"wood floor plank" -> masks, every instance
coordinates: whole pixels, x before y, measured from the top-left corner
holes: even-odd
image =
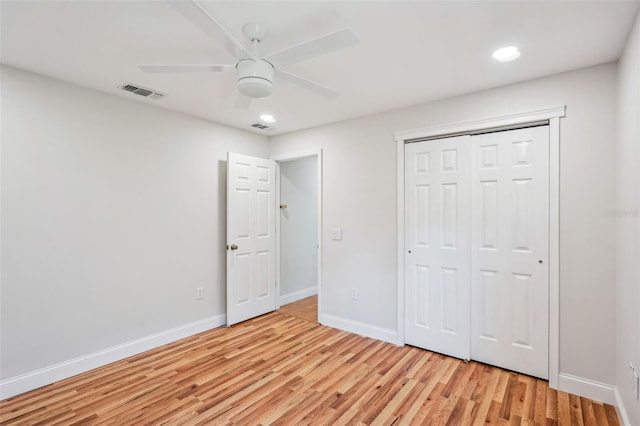
[[[557,423],[558,417],[558,405],[557,392],[553,389],[547,387],[546,411],[546,415],[547,419],[553,421]]]
[[[416,395],[414,401],[401,419],[400,424],[420,423],[432,405],[433,397],[440,393],[436,391],[436,387],[442,388],[443,384],[439,381],[446,370],[442,368],[434,370],[431,380],[424,381],[420,380],[418,381],[421,386],[420,394]],[[441,365],[446,366],[446,362]],[[447,359],[446,361],[451,361],[451,359]]]
[[[582,411],[582,406],[580,402],[580,397],[573,395],[569,395],[570,408],[571,424],[578,426],[584,426],[583,416]]]
[[[517,416],[518,418],[522,418],[524,410],[524,403],[527,384],[518,378],[514,385],[511,400],[510,418],[512,416]]]
[[[474,426],[478,426],[484,424],[491,405],[492,399],[487,397],[487,395],[494,395],[500,376],[500,371],[489,367],[484,366],[484,375],[489,376],[485,386],[484,383],[484,379],[482,379],[471,398],[476,404],[475,412],[473,416],[472,423]]]
[[[492,397],[493,400],[501,404],[505,398],[505,393],[507,389],[507,385],[509,384],[509,379],[510,377],[509,372],[505,371],[499,370],[499,379],[496,388]]]
[[[369,401],[365,396],[367,392],[374,388],[376,383],[380,377],[376,372],[372,371],[361,376],[359,381],[355,383],[341,394],[341,398],[330,406],[335,410],[333,416],[328,419],[328,424],[336,424],[345,423],[353,418],[358,410]]]
[[[585,426],[597,426],[597,421],[595,417],[595,414],[592,401],[585,398],[580,398],[581,405],[582,409],[582,415]]]
[[[605,408],[603,404],[595,403],[592,406],[597,425],[603,424],[607,424],[608,423],[607,416]]]
[[[501,405],[500,418],[505,420],[509,420],[511,416],[512,406],[512,402],[515,396],[516,398],[517,384],[518,382],[516,373],[509,372],[507,377],[508,377],[503,397],[501,401]]]
[[[498,424],[499,420],[499,415],[501,408],[501,404],[495,400],[491,400],[490,404],[489,409],[485,418],[485,423],[490,425],[494,425]]]
[[[427,423],[434,424],[442,424],[440,413],[447,400],[447,399],[439,396],[444,386],[442,382],[438,382],[421,406],[413,419],[411,424],[423,424]]]
[[[388,403],[384,405],[378,414],[371,423],[371,425],[384,425],[390,421],[394,422],[401,417],[401,412],[399,409],[407,398],[407,396],[411,393],[418,383],[417,381],[407,378],[406,382],[403,383],[399,391],[396,392]]]
[[[301,306],[287,306],[287,310],[268,314],[228,328],[217,328],[0,402],[0,425],[7,425],[197,425],[349,425],[353,424],[392,425],[436,424],[441,425],[619,425],[614,407],[550,389],[545,381],[474,362],[466,362],[409,346],[401,347],[322,326],[308,315],[309,301],[301,301]]]
[[[315,391],[307,391],[300,394],[300,397],[292,399],[287,405],[284,410],[280,410],[279,412],[273,411],[270,417],[260,418],[260,422],[266,424],[281,425],[285,426],[298,424],[301,419],[309,410],[312,407],[319,403],[324,396],[322,393]]]
[[[569,394],[562,392],[557,392],[558,416],[558,423],[562,425],[567,425],[571,424],[571,410],[569,398]]]
[[[616,409],[612,405],[606,404],[604,406],[606,414],[607,414],[607,423],[602,423],[605,424],[618,426],[620,424],[617,416]]]
[[[546,424],[546,403],[547,401],[546,382],[538,379],[536,382],[536,392],[534,406],[534,410],[533,419],[535,424]]]

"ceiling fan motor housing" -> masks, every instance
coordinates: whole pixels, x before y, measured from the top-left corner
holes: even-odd
[[[253,98],[262,98],[270,95],[272,91],[274,71],[273,65],[265,60],[244,59],[239,61],[237,65],[238,75],[237,86],[239,91],[244,95]]]

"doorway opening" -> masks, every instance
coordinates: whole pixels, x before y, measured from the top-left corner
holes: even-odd
[[[321,150],[311,152],[271,157],[277,163],[276,186],[277,211],[276,222],[276,257],[277,307],[287,306],[290,311],[305,319],[313,318],[313,322],[319,322],[321,299],[321,178]]]

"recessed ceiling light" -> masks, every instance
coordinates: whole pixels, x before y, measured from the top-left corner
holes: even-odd
[[[271,114],[265,113],[260,115],[260,119],[262,122],[271,124],[276,122],[276,120],[274,116]]]
[[[493,58],[500,62],[508,62],[516,59],[520,56],[520,52],[516,46],[508,46],[496,50],[492,53]]]

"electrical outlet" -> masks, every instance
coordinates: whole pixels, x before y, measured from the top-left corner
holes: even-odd
[[[199,300],[203,299],[204,298],[203,291],[203,287],[200,287],[196,288],[196,299]]]
[[[342,229],[340,228],[332,228],[331,235],[331,239],[337,241],[343,240],[342,239]]]
[[[351,291],[351,299],[355,301],[357,301],[359,296],[358,293],[358,289],[356,288],[352,288]]]

